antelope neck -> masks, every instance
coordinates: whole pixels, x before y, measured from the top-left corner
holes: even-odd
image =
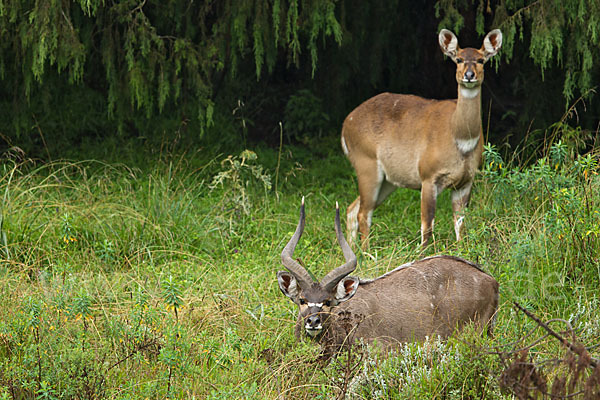
[[[452,118],[452,129],[454,137],[461,151],[466,152],[470,151],[467,141],[471,143],[475,147],[480,136],[481,124],[481,87],[467,88],[459,85],[458,90],[458,96],[456,109]]]

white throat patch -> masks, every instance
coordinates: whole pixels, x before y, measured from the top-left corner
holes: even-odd
[[[472,99],[478,96],[480,92],[480,87],[472,88],[468,88],[461,86],[460,89],[460,93],[463,98],[468,99]]]
[[[475,137],[477,138],[467,139],[456,139],[455,141],[458,148],[461,153],[465,154],[470,152],[474,150],[477,146],[479,142],[479,136]]]

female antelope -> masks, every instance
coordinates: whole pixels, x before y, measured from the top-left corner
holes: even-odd
[[[342,148],[356,171],[358,183],[359,196],[347,209],[347,225],[351,242],[360,230],[364,247],[368,246],[368,238],[373,212],[398,186],[421,190],[421,245],[427,245],[432,234],[437,195],[446,188],[451,188],[456,240],[460,240],[463,221],[462,211],[469,201],[473,178],[481,162],[483,143],[481,115],[481,87],[484,77],[484,63],[498,52],[502,43],[502,32],[496,29],[487,34],[480,49],[469,48],[459,49],[456,36],[448,30],[442,29],[439,34],[439,43],[443,52],[457,64],[456,79],[458,86],[458,98],[451,100],[433,100],[411,95],[384,93],[365,101],[349,114],[343,124],[341,140]]]

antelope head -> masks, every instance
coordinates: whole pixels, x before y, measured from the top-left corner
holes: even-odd
[[[336,202],[335,230],[338,242],[343,252],[346,262],[328,273],[320,282],[314,281],[305,268],[293,259],[293,252],[303,232],[305,219],[304,198],[302,198],[299,221],[295,233],[285,247],[281,255],[282,263],[289,272],[279,271],[277,275],[280,290],[299,307],[299,321],[303,324],[305,332],[312,337],[316,337],[326,329],[331,309],[341,303],[350,299],[355,294],[359,284],[359,278],[348,276],[356,267],[357,261],[356,257],[343,236],[340,225],[339,207]]]
[[[456,77],[457,83],[461,86],[469,89],[481,86],[484,78],[484,63],[498,52],[502,44],[502,32],[498,29],[494,29],[487,34],[480,49],[470,48],[461,49],[458,45],[458,41],[455,35],[450,31],[446,29],[442,29],[439,34],[439,43],[443,53],[451,58],[457,64]]]

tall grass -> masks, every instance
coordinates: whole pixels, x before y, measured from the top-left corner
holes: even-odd
[[[265,149],[216,157],[205,150],[191,156],[165,155],[142,167],[95,161],[37,163],[3,160],[0,166],[1,223],[0,232],[0,360],[0,398],[88,398],[329,399],[338,396],[343,379],[351,382],[355,398],[511,398],[497,386],[499,359],[494,355],[534,326],[509,306],[516,299],[544,318],[568,319],[585,344],[592,345],[600,340],[600,326],[595,315],[599,299],[598,172],[595,155],[557,159],[549,156],[531,167],[507,167],[491,146],[467,215],[468,235],[461,243],[454,242],[449,194],[442,194],[436,215],[435,242],[424,254],[449,253],[477,261],[500,281],[502,297],[494,337],[478,338],[475,332],[466,332],[428,354],[413,344],[402,354],[386,358],[369,349],[357,355],[361,367],[348,376],[343,356],[324,365],[319,359],[319,348],[310,342],[297,342],[293,335],[296,309],[278,290],[275,277],[282,247],[295,229],[300,196],[307,198],[307,226],[296,253],[317,277],[343,262],[333,231],[334,201],[347,206],[357,194],[350,165],[337,153],[311,154],[302,148],[285,148],[281,154]],[[416,191],[398,190],[376,211],[370,250],[359,253],[358,276],[374,277],[419,256],[419,195]],[[558,354],[559,346],[547,340],[538,349],[540,357]]]

